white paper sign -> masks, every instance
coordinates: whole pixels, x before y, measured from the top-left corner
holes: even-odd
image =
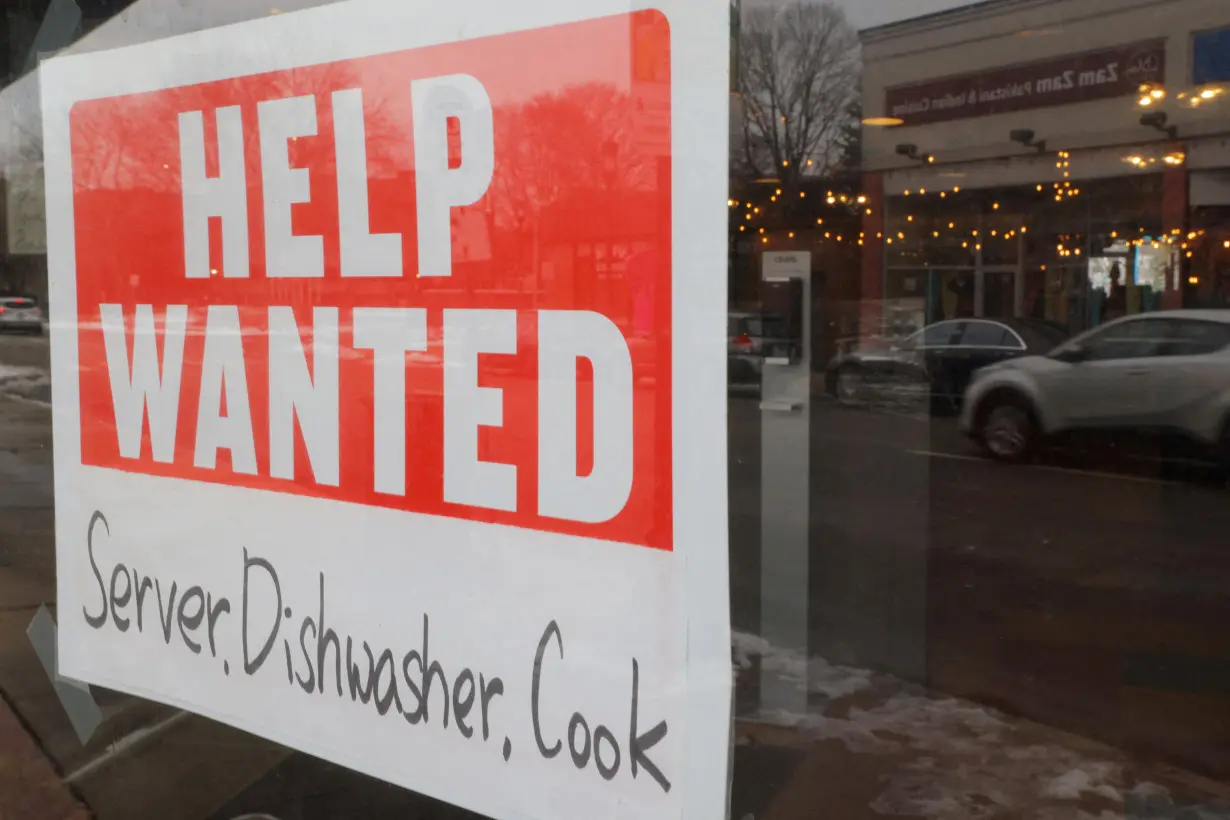
[[[722,818],[726,807],[731,690],[726,531],[725,288],[711,277],[725,257],[729,14],[724,0],[670,0],[651,10],[607,0],[354,1],[117,50],[53,59],[42,68],[51,306],[52,328],[60,669],[65,675],[175,705],[495,818]],[[668,121],[616,118],[638,95],[631,43],[670,91]],[[580,246],[608,255],[633,249],[639,262],[618,278],[578,262]]]

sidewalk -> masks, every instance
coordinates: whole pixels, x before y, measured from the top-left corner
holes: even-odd
[[[201,820],[267,772],[289,753],[284,749],[246,734],[165,706],[94,688],[94,697],[103,711],[104,722],[85,746],[81,744],[25,632],[39,607],[45,605],[55,614],[55,560],[50,410],[36,395],[22,396],[11,379],[0,385],[0,763],[0,817],[39,820],[87,816],[80,804],[101,820]],[[47,380],[28,376],[30,365],[4,365],[6,375],[23,374],[17,385],[44,387]]]
[[[897,817],[985,820],[1225,820],[1230,817],[1230,787],[1170,766],[1133,759],[1119,750],[966,701],[935,695],[895,678],[856,668],[838,666],[771,646],[757,636],[735,633],[736,675],[743,681],[765,669],[805,691],[812,706],[806,713],[763,712],[742,716],[737,725],[734,820],[800,820],[830,817],[846,820]],[[753,760],[775,755],[789,773],[762,804],[740,806],[739,796],[757,784],[741,782],[741,764],[755,777]]]

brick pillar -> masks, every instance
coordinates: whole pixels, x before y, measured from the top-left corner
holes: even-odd
[[[1162,223],[1165,235],[1173,235],[1177,229],[1180,236],[1185,236],[1187,232],[1189,207],[1188,172],[1186,164],[1175,166],[1168,166],[1164,172],[1162,204]],[[1183,307],[1183,292],[1185,285],[1185,276],[1183,263],[1185,259],[1181,254],[1179,270],[1175,272],[1173,281],[1168,282],[1161,304],[1164,309],[1174,309]],[[1186,145],[1172,145],[1167,150],[1178,152],[1186,152]]]
[[[885,223],[884,198],[884,176],[882,172],[866,172],[862,178],[863,192],[868,198],[862,214],[862,226],[863,238],[859,295],[859,335],[864,338],[881,333],[883,324],[884,274],[884,242],[882,236]]]

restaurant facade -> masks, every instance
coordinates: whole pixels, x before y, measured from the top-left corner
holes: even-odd
[[[1224,5],[1193,0],[1145,3],[1133,0],[996,0],[860,32],[864,56],[863,105],[864,234],[876,238],[862,258],[862,332],[900,334],[937,320],[970,316],[1038,318],[1077,332],[1118,316],[1159,309],[1224,304],[1230,269],[1230,32]]]

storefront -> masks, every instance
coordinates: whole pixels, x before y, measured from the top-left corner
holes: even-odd
[[[1202,2],[1170,2],[1168,13],[1126,2],[1080,0],[1074,2],[988,3],[863,32],[866,66],[863,92],[865,185],[874,202],[864,211],[864,229],[883,240],[878,252],[865,256],[862,276],[864,299],[883,297],[882,312],[864,310],[864,318],[892,333],[949,317],[1036,317],[1078,332],[1120,315],[1205,303],[1212,291],[1224,239],[1219,226],[1228,200],[1225,167],[1230,164],[1230,111],[1214,10]]]

